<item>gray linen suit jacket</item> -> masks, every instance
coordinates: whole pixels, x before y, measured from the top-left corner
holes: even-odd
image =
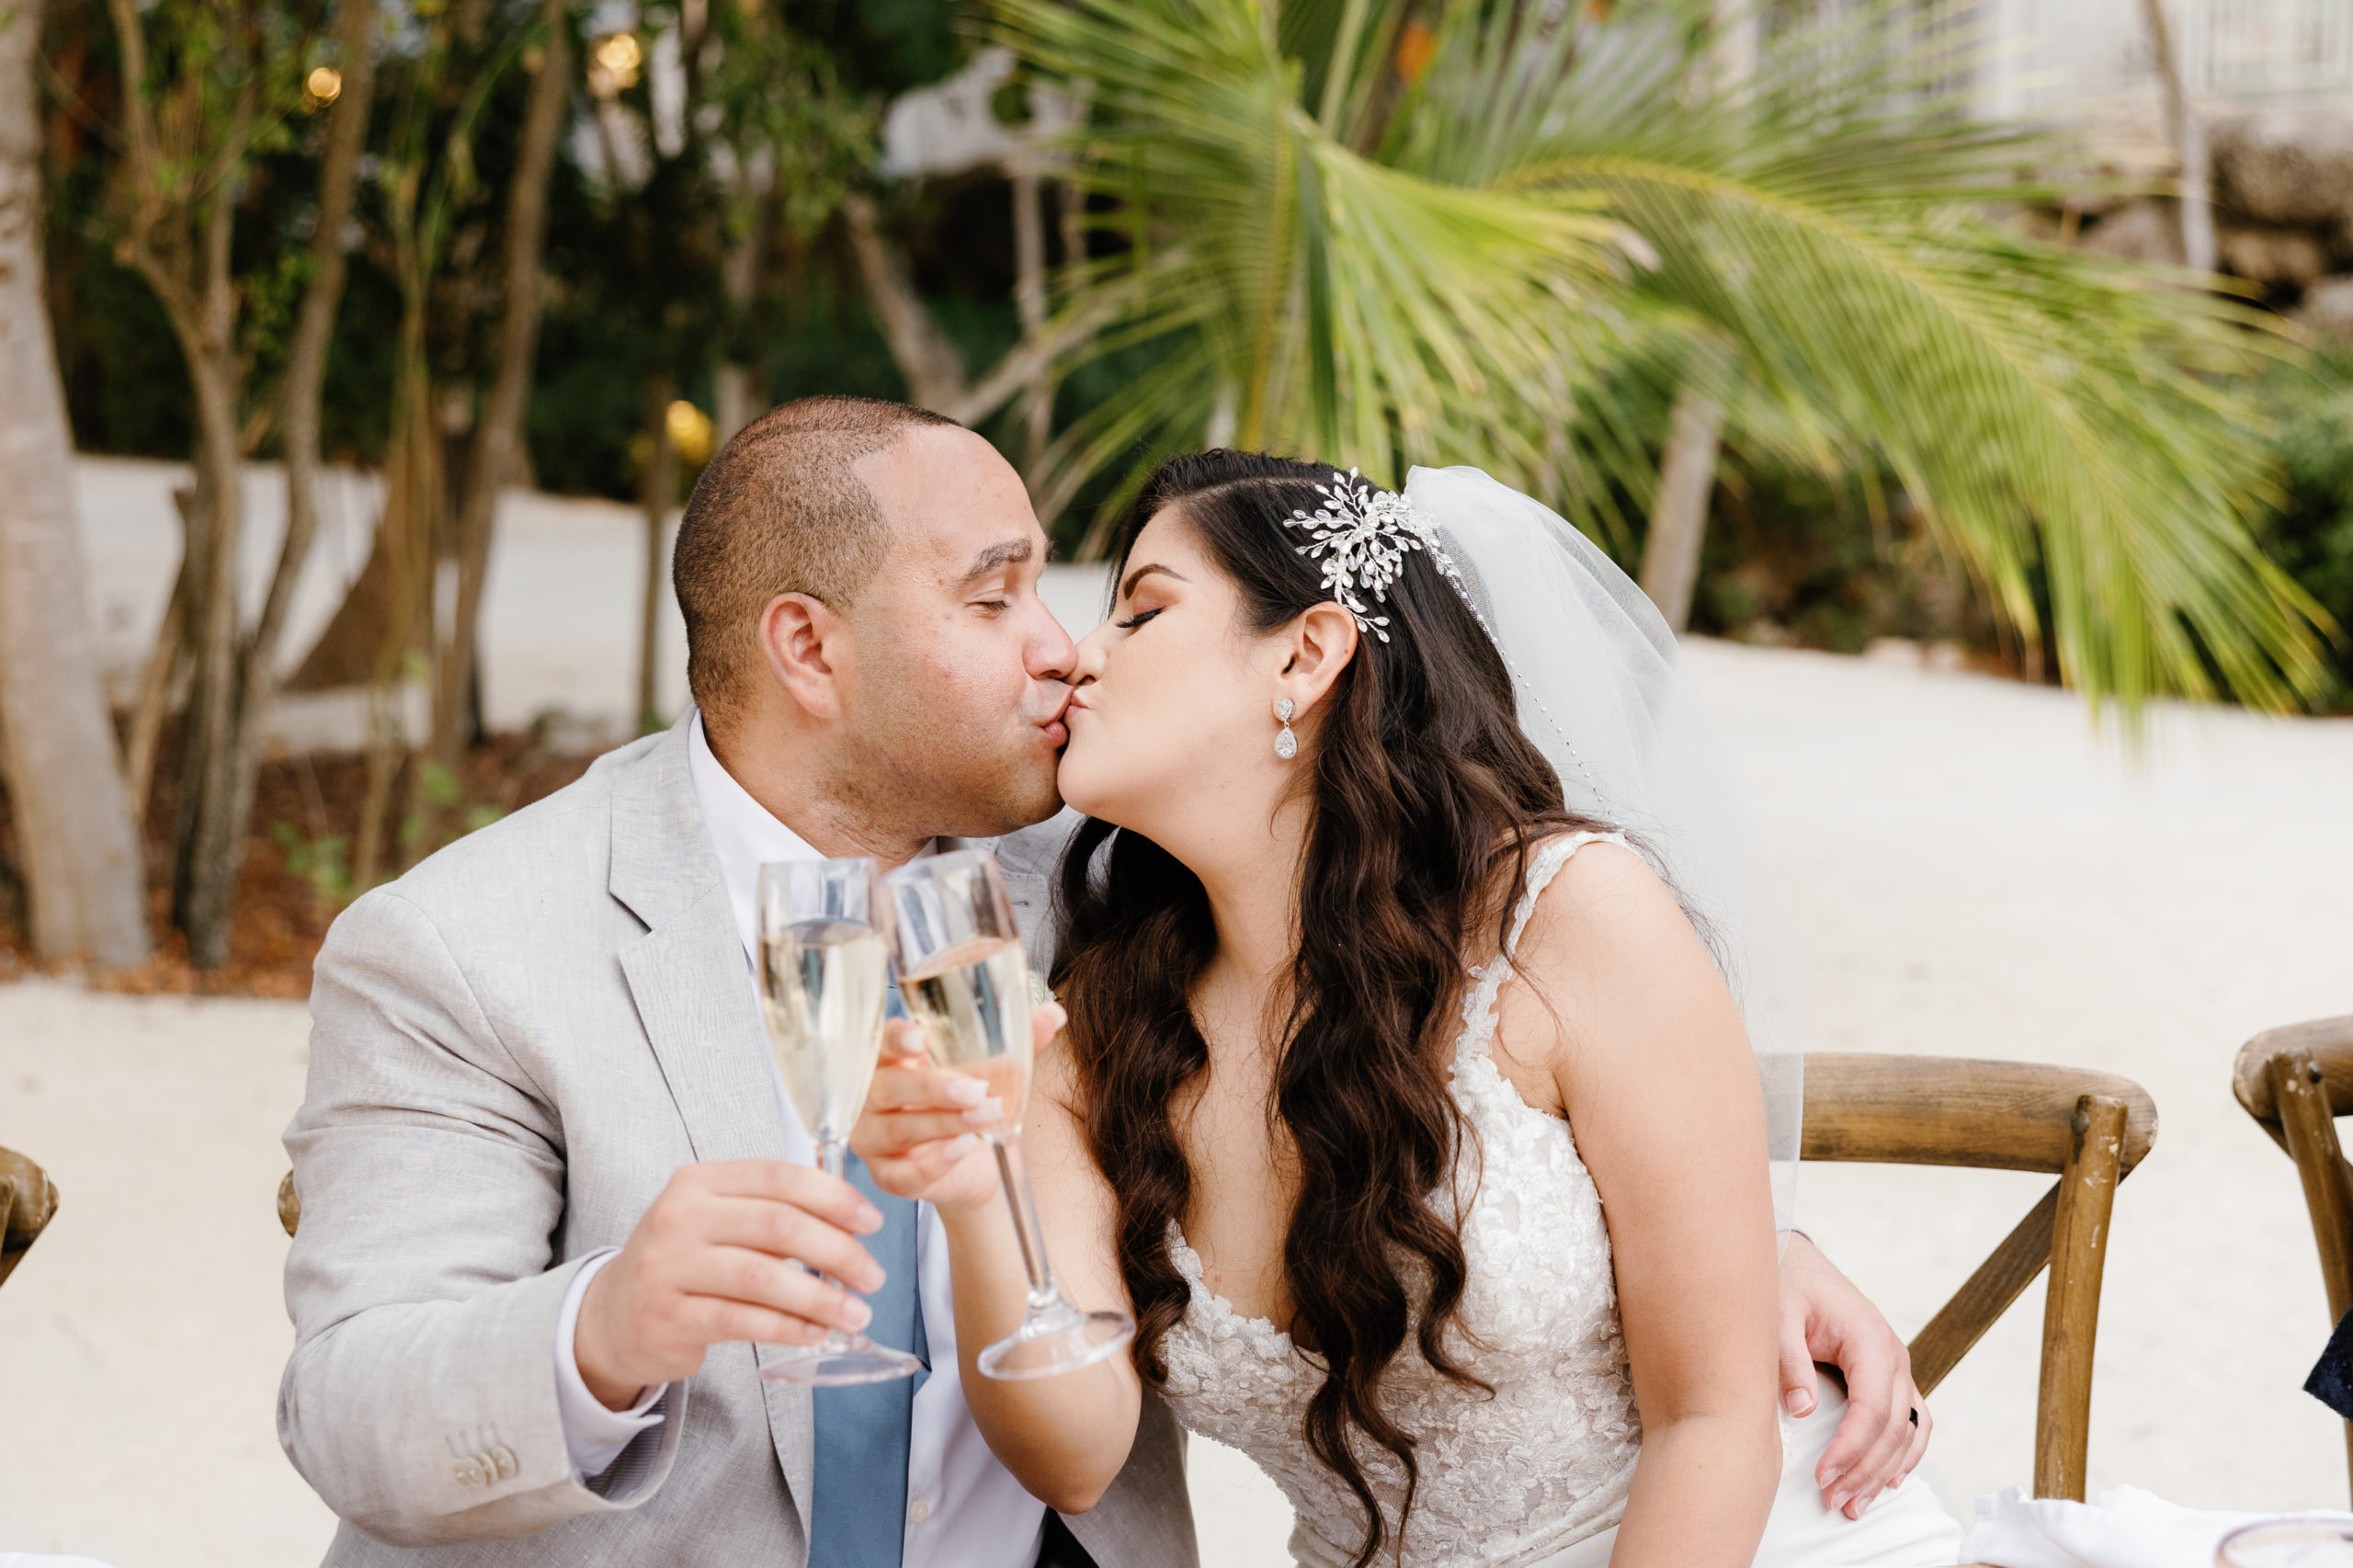
[[[296,1467],[344,1521],[327,1564],[507,1568],[592,1562],[615,1568],[804,1568],[816,1441],[808,1391],[757,1378],[767,1347],[713,1346],[700,1372],[668,1394],[667,1417],[590,1484],[575,1479],[560,1423],[552,1351],[560,1302],[583,1255],[621,1244],[679,1164],[781,1155],[771,1069],[733,916],[690,782],[685,723],[601,757],[579,782],[434,856],[404,878],[358,900],[335,922],[315,967],[308,1095],[285,1137],[304,1210],[285,1278],[297,1343],[280,1384],[279,1438]],[[1195,1568],[1180,1435],[1164,1405],[1149,1397],[1131,1460],[1098,1507],[1068,1522],[1102,1568]],[[1025,924],[1042,930],[1047,899],[1039,874],[1060,834],[1051,824],[1007,853]]]

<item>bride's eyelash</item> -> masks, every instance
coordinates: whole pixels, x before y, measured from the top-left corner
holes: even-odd
[[[1137,628],[1162,613],[1162,608],[1155,608],[1138,614],[1129,619],[1115,623],[1120,630],[1131,630]]]

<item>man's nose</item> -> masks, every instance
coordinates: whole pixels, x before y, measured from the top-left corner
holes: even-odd
[[[1037,608],[1043,625],[1030,641],[1029,666],[1032,679],[1072,682],[1079,650],[1059,620],[1040,598]]]

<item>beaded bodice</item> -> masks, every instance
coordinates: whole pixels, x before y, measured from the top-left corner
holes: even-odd
[[[1357,1452],[1390,1526],[1382,1561],[1406,1568],[1512,1568],[1537,1562],[1615,1523],[1622,1511],[1641,1437],[1618,1316],[1610,1253],[1598,1195],[1564,1120],[1529,1106],[1492,1061],[1497,994],[1513,973],[1511,957],[1540,893],[1579,846],[1605,835],[1575,832],[1539,846],[1502,955],[1472,971],[1452,1066],[1451,1090],[1470,1128],[1454,1184],[1430,1197],[1433,1207],[1460,1220],[1469,1277],[1450,1345],[1460,1364],[1495,1390],[1492,1397],[1430,1369],[1408,1339],[1380,1384],[1388,1413],[1417,1439],[1418,1486],[1410,1521],[1398,1534],[1404,1471],[1383,1449],[1359,1440]],[[1363,1538],[1364,1512],[1352,1493],[1306,1449],[1302,1416],[1323,1375],[1270,1321],[1244,1317],[1204,1286],[1202,1262],[1172,1223],[1169,1249],[1192,1294],[1184,1316],[1163,1339],[1168,1403],[1186,1427],[1247,1453],[1285,1491],[1296,1513],[1291,1554],[1309,1568],[1344,1568]]]

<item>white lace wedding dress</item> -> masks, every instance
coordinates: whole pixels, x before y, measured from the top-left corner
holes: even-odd
[[[1528,1106],[1492,1062],[1495,1003],[1535,900],[1570,856],[1600,835],[1581,832],[1551,839],[1535,855],[1504,954],[1473,974],[1453,1064],[1452,1093],[1475,1136],[1456,1185],[1471,1200],[1460,1218],[1469,1275],[1452,1346],[1460,1364],[1495,1391],[1493,1397],[1438,1376],[1408,1346],[1385,1375],[1381,1394],[1392,1416],[1417,1437],[1420,1482],[1408,1530],[1397,1533],[1404,1472],[1384,1449],[1364,1443],[1359,1459],[1389,1523],[1387,1562],[1413,1568],[1602,1568],[1641,1448],[1641,1428],[1618,1319],[1609,1245],[1598,1195],[1564,1120]],[[1163,1340],[1168,1404],[1187,1428],[1247,1453],[1286,1493],[1296,1514],[1290,1552],[1305,1568],[1346,1568],[1362,1537],[1362,1511],[1353,1494],[1313,1456],[1303,1438],[1303,1413],[1322,1377],[1271,1322],[1246,1318],[1205,1288],[1200,1259],[1172,1223],[1170,1254],[1192,1290],[1187,1313]],[[1952,1562],[1961,1532],[1917,1475],[1852,1523],[1823,1510],[1810,1477],[1845,1405],[1833,1397],[1805,1423],[1785,1423],[1785,1478],[1758,1562],[1809,1568],[1902,1568]],[[1451,1213],[1460,1199],[1449,1191],[1431,1200]]]

